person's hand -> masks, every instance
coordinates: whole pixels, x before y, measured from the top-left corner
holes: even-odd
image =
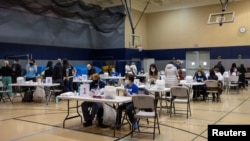
[[[124,89],[123,94],[124,92],[124,96],[128,96],[129,94],[127,89]]]
[[[156,80],[153,78],[151,78],[150,81],[153,82]]]

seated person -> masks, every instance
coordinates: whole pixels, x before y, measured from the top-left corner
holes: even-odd
[[[107,126],[103,125],[103,118],[102,120],[103,112],[103,107],[102,103],[96,102],[91,102],[85,101],[87,102],[83,102],[81,105],[82,110],[85,122],[83,125],[85,126],[83,127],[87,127],[92,125],[92,122],[95,117],[96,113],[97,115],[97,119],[100,127],[105,127]],[[90,84],[90,93],[92,93],[94,94],[101,91],[105,87],[105,83],[101,81],[100,80],[100,76],[97,74],[93,74],[92,76],[92,80],[93,80]],[[91,108],[91,110],[88,109]]]
[[[131,123],[133,123],[133,125],[134,129],[138,128],[138,125],[136,119],[134,117],[133,108],[134,110],[133,103],[131,102],[127,102],[129,103],[124,103],[120,105],[119,105],[116,118],[116,122],[114,126],[113,124],[113,128],[119,128],[117,129],[121,128],[122,111],[126,110],[128,116]],[[124,91],[124,96],[131,96],[135,94],[138,94],[138,87],[135,83],[134,85],[134,75],[130,74],[127,74],[125,78],[125,83],[126,83],[124,87],[125,88]]]
[[[118,71],[117,73],[116,71],[114,67],[113,66],[111,73],[111,77],[115,77],[119,75]],[[113,85],[118,84],[118,79],[110,79],[109,82],[110,85]]]
[[[208,80],[219,80],[218,76],[216,75],[214,70],[212,69],[211,68],[208,78]],[[220,94],[222,94],[222,90],[223,92],[222,86],[223,86],[221,81],[218,81],[218,86],[217,91],[218,89],[217,98],[218,101]],[[215,94],[214,92],[213,95],[212,93],[213,101],[215,101],[215,97],[216,99]],[[214,89],[213,87],[212,89]]]
[[[206,96],[205,92],[206,94],[206,89],[205,84],[203,85],[194,85],[192,89],[193,89],[193,99],[194,99],[200,96],[201,93],[203,95],[203,99],[204,101]],[[193,79],[194,80],[197,82],[205,82],[203,81],[207,80],[207,78],[205,74],[202,70],[197,70],[197,71],[194,76]]]

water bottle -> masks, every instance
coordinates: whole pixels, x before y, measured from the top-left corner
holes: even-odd
[[[58,104],[59,100],[57,96],[56,99],[56,104]]]
[[[77,92],[79,97],[80,95],[80,85],[78,85],[78,91]]]

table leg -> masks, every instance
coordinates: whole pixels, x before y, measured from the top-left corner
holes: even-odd
[[[82,122],[82,117],[79,112],[78,109],[79,105],[78,107],[78,99],[76,102],[76,106],[72,107],[70,107],[70,102],[71,101],[67,100],[67,107],[68,105],[67,115],[64,120],[63,123],[63,129],[65,126],[65,121],[70,119],[80,117],[81,119],[81,124]],[[77,114],[78,115],[73,116],[69,116],[70,110],[70,109],[74,109],[72,108],[76,108]]]

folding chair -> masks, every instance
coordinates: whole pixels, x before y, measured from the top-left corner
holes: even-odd
[[[132,99],[135,110],[135,118],[137,118],[138,124],[138,132],[140,133],[144,133],[153,134],[153,139],[155,139],[155,130],[157,127],[160,135],[160,128],[158,116],[155,101],[155,97],[151,95],[134,95],[136,96],[132,96]],[[153,126],[153,127],[150,125],[149,124],[145,125],[140,124],[140,120],[143,119],[151,119],[149,118],[154,119]],[[140,127],[153,128],[153,132],[140,132]],[[134,129],[131,134],[131,137],[133,137],[133,132],[136,132]],[[146,109],[153,109],[151,110],[144,110]]]
[[[220,97],[220,95],[222,91],[222,89],[220,85],[218,80],[206,80],[205,83],[206,87],[206,91],[208,95],[206,99],[208,100],[209,98],[209,94],[216,94],[217,102],[221,100]]]
[[[227,93],[230,93],[234,88],[235,92],[239,93],[239,82],[240,84],[239,80],[239,76],[229,76],[228,79],[228,86],[227,90],[228,88]]]
[[[171,100],[171,104],[170,117],[172,116],[172,109],[174,110],[174,114],[176,114],[175,103],[184,104],[186,104],[186,110],[181,109],[177,111],[186,111],[186,115],[188,119],[188,116],[189,112],[191,117],[190,99],[189,96],[190,92],[189,94],[189,88],[188,88],[184,86],[172,86],[170,89],[171,96],[172,96]],[[184,113],[179,113],[182,114]]]

